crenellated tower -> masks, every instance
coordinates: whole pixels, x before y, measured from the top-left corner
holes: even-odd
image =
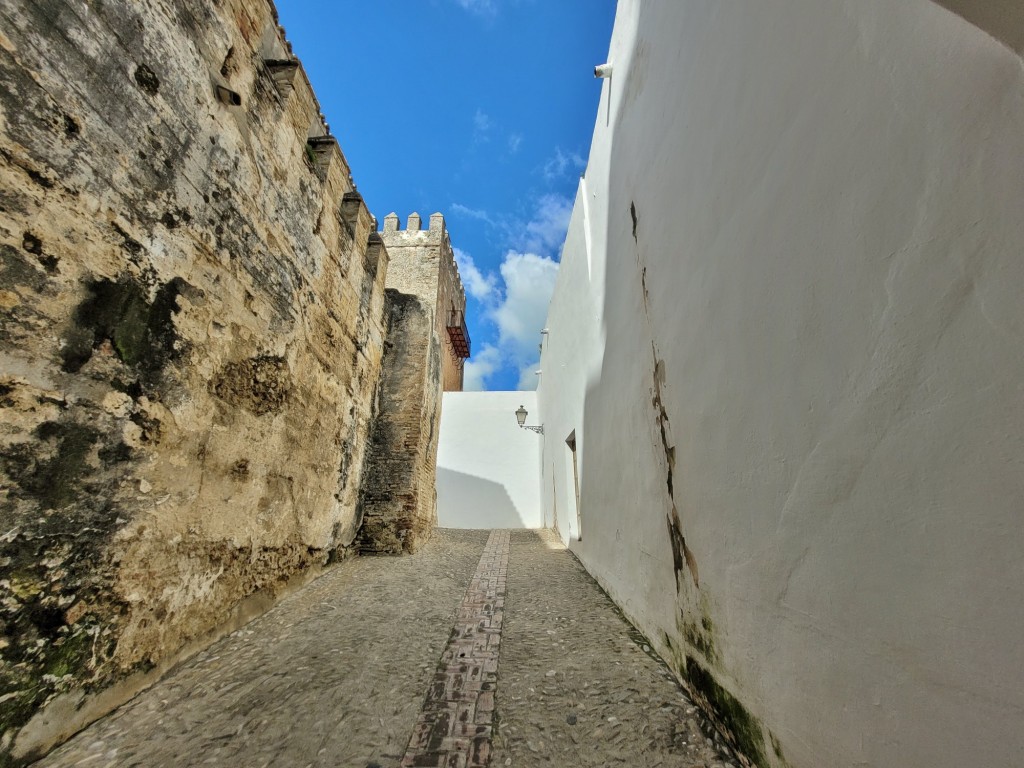
[[[436,523],[435,473],[442,391],[462,390],[463,361],[469,356],[470,341],[465,322],[465,295],[442,214],[431,215],[428,229],[423,229],[420,215],[410,214],[405,230],[400,229],[397,214],[386,216],[380,238],[387,252],[388,268],[385,284],[386,343],[375,417],[369,443],[360,498],[360,550],[369,553],[413,552],[429,535]]]
[[[463,382],[463,363],[470,355],[470,339],[465,320],[466,299],[443,215],[437,212],[430,216],[428,229],[423,229],[420,215],[414,212],[409,216],[405,230],[399,228],[400,220],[394,212],[385,217],[382,235],[390,260],[385,287],[416,296],[436,307],[434,330],[442,345],[442,391],[461,391]]]

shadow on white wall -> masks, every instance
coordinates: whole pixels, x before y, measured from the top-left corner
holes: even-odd
[[[443,400],[437,462],[437,502],[439,526],[459,528],[541,528],[544,524],[539,493],[540,436],[531,431],[519,429],[515,413],[520,404],[533,414],[537,413],[535,392],[493,392],[445,392]]]
[[[438,466],[437,475],[437,489],[439,501],[438,510],[438,526],[444,528],[490,529],[495,528],[525,528],[534,527],[527,524],[504,486],[491,480]]]

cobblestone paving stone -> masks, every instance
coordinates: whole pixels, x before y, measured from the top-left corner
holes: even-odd
[[[491,533],[477,569],[463,599],[448,645],[445,649],[425,699],[423,710],[402,763],[402,768],[484,768],[488,765],[492,738],[492,727],[509,553],[509,530],[496,530]]]
[[[661,661],[645,652],[640,639],[587,572],[550,532],[512,531],[496,705],[496,722],[491,765],[495,768],[545,766],[633,766],[679,768],[739,766]]]
[[[395,558],[358,558],[341,563],[316,581],[285,599],[271,611],[207,649],[115,713],[94,724],[35,766],[129,766],[164,767],[220,765],[240,768],[330,766],[396,768],[400,763],[467,587],[477,567],[489,531],[438,531],[417,555]]]
[[[740,767],[660,660],[644,651],[643,642],[589,575],[550,532],[439,530],[418,555],[394,558],[358,558],[339,565],[250,624],[211,646],[115,713],[98,722],[35,765],[41,768],[77,766],[180,766],[409,768],[417,765],[462,768],[518,766],[643,766],[647,768],[736,768]]]

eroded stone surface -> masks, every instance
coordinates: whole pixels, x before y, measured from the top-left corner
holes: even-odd
[[[448,321],[458,319],[451,316],[450,312],[465,313],[466,298],[446,223],[442,214],[434,213],[429,218],[429,225],[424,230],[419,214],[409,215],[405,229],[401,227],[397,216],[393,213],[385,217],[382,237],[387,247],[390,259],[386,287],[418,297],[438,310],[433,320],[433,333],[442,344],[441,385],[444,391],[462,391],[463,371],[462,361],[448,335]]]
[[[316,100],[266,0],[195,2],[54,0],[40,3],[0,2],[0,623],[0,753],[39,707],[59,693],[100,690],[131,672],[149,669],[213,628],[242,600],[257,593],[273,595],[292,577],[344,555],[356,532],[358,491],[372,403],[382,358],[385,252],[370,241],[373,219],[354,191],[346,161],[324,125]],[[19,740],[14,751],[28,755],[40,745]]]
[[[416,551],[430,536],[436,523],[436,462],[441,400],[440,375],[440,344],[433,330],[435,308],[416,296],[386,289],[387,342],[379,391],[379,411],[372,422],[363,472],[365,480],[360,490],[361,527],[357,544],[362,552],[374,554],[397,554]]]
[[[386,291],[387,338],[383,373],[379,394],[379,414],[374,420],[363,474],[367,479],[359,498],[363,521],[358,544],[362,552],[391,554],[414,551],[425,541],[437,520],[436,497],[436,461],[440,424],[442,391],[462,390],[462,363],[448,334],[447,325],[452,312],[461,318],[466,300],[443,215],[433,214],[425,230],[418,214],[410,214],[406,228],[400,228],[396,214],[386,216],[381,236],[389,257]]]

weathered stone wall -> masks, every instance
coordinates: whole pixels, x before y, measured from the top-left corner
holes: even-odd
[[[434,324],[434,332],[442,346],[442,386],[444,391],[462,391],[463,365],[447,338],[447,325],[450,310],[465,311],[466,299],[443,215],[438,212],[430,216],[428,230],[421,229],[421,217],[414,212],[408,217],[406,230],[399,229],[399,218],[394,214],[389,214],[384,221],[383,236],[390,258],[386,287],[419,297],[437,308]]]
[[[429,538],[437,520],[435,484],[435,474],[441,402],[441,345],[433,331],[436,311],[433,304],[411,295],[388,288],[387,293],[388,330],[379,397],[379,413],[374,420],[367,451],[360,507],[362,519],[359,541],[360,550],[368,553],[395,554],[414,551]]]
[[[442,392],[449,388],[461,389],[461,364],[447,340],[446,323],[450,307],[465,308],[465,298],[442,214],[431,215],[428,229],[422,230],[420,215],[413,213],[403,231],[395,214],[386,216],[381,236],[389,257],[387,288],[389,323],[384,368],[379,395],[380,415],[376,418],[364,473],[367,479],[360,501],[364,518],[359,548],[365,552],[395,553],[415,551],[436,524],[436,460]]]
[[[346,162],[327,130],[307,80],[286,46],[269,1],[132,0],[23,2],[0,0],[0,512],[0,752],[26,757],[82,722],[81,697],[170,662],[180,649],[225,622],[247,597],[272,595],[292,578],[347,552],[356,534],[358,490],[373,395],[381,365],[386,254],[379,242],[367,247],[374,221],[354,191]],[[58,723],[44,713],[65,706]]]
[[[466,298],[450,242],[446,235],[439,256],[438,290],[437,299],[437,316],[435,322],[435,330],[442,342],[442,391],[463,391],[463,359],[458,356],[447,334],[447,325],[450,319],[454,323],[458,319],[453,317],[453,313],[465,313]]]

